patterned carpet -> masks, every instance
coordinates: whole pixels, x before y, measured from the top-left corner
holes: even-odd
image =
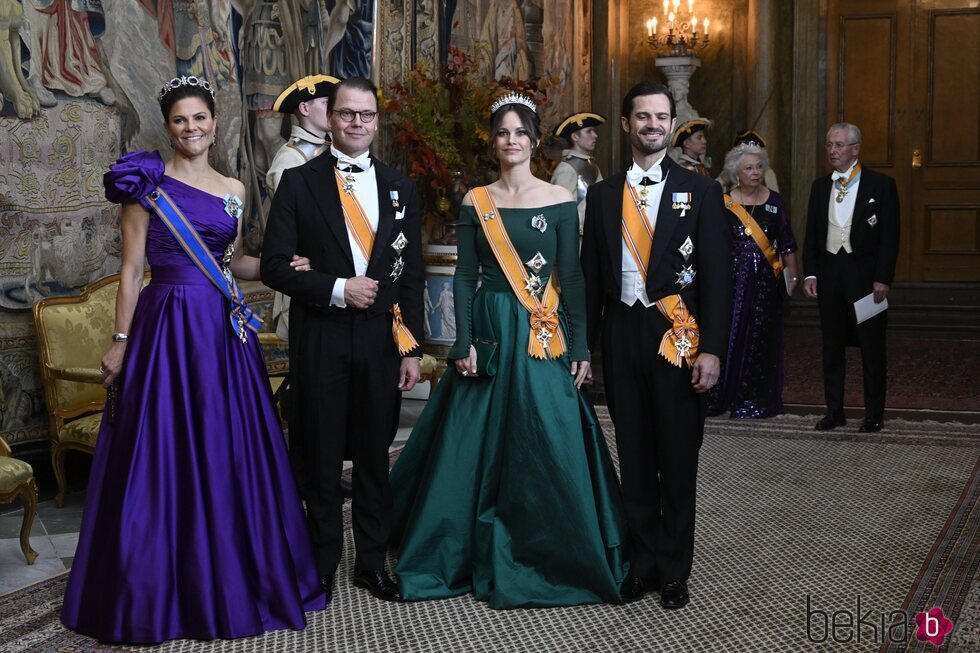
[[[980,341],[970,340],[956,341],[889,336],[887,340],[887,409],[921,409],[980,412],[980,368]],[[797,330],[787,330],[785,336],[785,379],[783,397],[785,403],[824,406],[821,368],[821,342],[819,333],[810,333]],[[864,407],[860,351],[851,346],[847,351],[847,363],[845,375],[845,406]]]
[[[752,651],[874,651],[937,650],[915,641],[913,614],[938,604],[956,625],[943,651],[980,651],[980,586],[977,579],[980,554],[980,426],[891,421],[886,432],[865,439],[850,427],[823,438],[811,430],[816,417],[785,416],[765,421],[710,420],[701,460],[696,554],[690,606],[674,613],[661,610],[654,595],[627,606],[599,605],[557,609],[494,611],[469,597],[426,603],[393,605],[379,602],[346,582],[353,560],[350,542],[340,570],[336,598],[326,611],[308,614],[309,624],[303,632],[275,632],[244,640],[212,642],[176,641],[152,649],[171,652],[334,651]],[[0,598],[0,652],[110,650],[64,630],[57,620],[65,579],[64,575]],[[828,632],[823,621],[839,610],[852,615],[851,627]],[[883,633],[879,623],[901,610],[903,626]],[[857,601],[864,620],[858,626]],[[888,634],[900,641],[889,647]]]

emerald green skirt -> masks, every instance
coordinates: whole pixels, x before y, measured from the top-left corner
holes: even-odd
[[[555,360],[536,360],[528,357],[529,316],[510,291],[480,289],[472,302],[473,337],[498,342],[496,374],[492,377],[462,377],[452,364],[431,396],[390,476],[394,499],[393,541],[398,545],[395,571],[405,600],[424,600],[452,597],[471,592],[494,608],[540,607],[621,601],[618,589],[629,568],[623,551],[626,539],[619,488],[610,455],[591,405],[574,385],[567,355]]]

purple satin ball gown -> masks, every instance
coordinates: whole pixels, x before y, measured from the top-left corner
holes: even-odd
[[[303,629],[306,611],[324,608],[325,598],[318,579],[307,524],[291,471],[258,340],[254,335],[243,345],[230,326],[227,300],[193,264],[160,219],[151,213],[145,247],[153,281],[139,294],[120,377],[116,409],[104,413],[93,461],[80,535],[61,615],[66,627],[106,642],[154,643],[177,638],[235,638],[283,628]],[[189,219],[213,255],[219,258],[236,236],[237,217],[225,201],[164,175],[164,164],[157,153],[137,152],[124,156],[104,177],[109,201],[141,200],[159,184]]]

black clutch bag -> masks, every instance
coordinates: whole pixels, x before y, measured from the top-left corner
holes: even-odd
[[[497,352],[498,346],[497,342],[483,339],[474,339],[472,344],[476,353],[476,367],[478,376],[482,376],[491,377],[495,375],[497,366]]]

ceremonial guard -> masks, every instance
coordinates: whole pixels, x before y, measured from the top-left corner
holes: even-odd
[[[274,195],[284,170],[304,164],[323,153],[329,146],[328,107],[328,94],[338,79],[327,75],[312,75],[300,79],[284,90],[277,98],[273,106],[274,111],[291,115],[296,119],[291,128],[289,140],[280,147],[273,159],[266,177],[266,184],[270,197]],[[273,317],[276,322],[276,334],[280,339],[288,340],[289,297],[277,291],[274,298]]]
[[[702,118],[695,118],[681,124],[675,129],[671,143],[671,147],[680,149],[673,151],[674,158],[678,164],[688,170],[710,177],[710,159],[706,156],[707,142],[705,131],[711,124],[709,120]]]
[[[583,112],[574,114],[563,120],[553,133],[556,137],[564,140],[569,147],[563,150],[562,159],[556,167],[552,175],[551,182],[567,189],[575,198],[578,208],[580,237],[584,222],[586,194],[589,186],[603,179],[601,172],[593,157],[598,137],[596,128],[607,120],[597,113]]]

